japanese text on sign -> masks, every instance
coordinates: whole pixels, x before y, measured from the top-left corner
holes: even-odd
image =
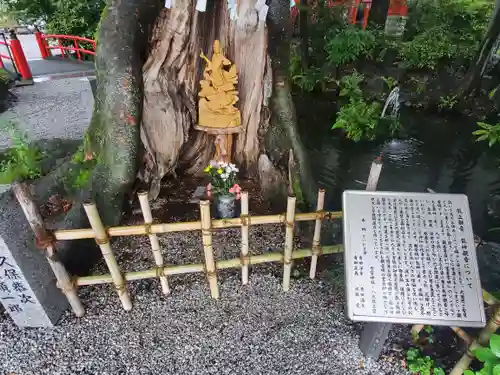
[[[27,286],[15,262],[6,255],[0,253],[0,300],[5,307],[6,310],[12,315],[22,313],[30,309],[31,306],[36,305],[36,301],[31,291]]]
[[[476,256],[467,198],[462,195],[345,191],[344,196],[344,223],[349,317],[354,320],[443,324],[452,322],[464,326],[483,326],[485,321]]]

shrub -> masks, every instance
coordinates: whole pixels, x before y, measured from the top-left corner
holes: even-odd
[[[29,142],[27,135],[19,130],[15,124],[11,123],[3,126],[2,131],[8,133],[13,142],[12,147],[5,152],[0,163],[0,184],[8,184],[15,181],[32,179],[40,176],[41,172],[40,162],[42,155],[40,150]]]
[[[406,28],[405,39],[399,53],[401,58],[411,67],[435,69],[440,61],[447,59],[460,59],[469,63],[474,56],[488,24],[493,6],[492,2],[480,0],[420,0],[416,2],[410,2],[409,21]]]
[[[427,375],[446,375],[442,368],[435,366],[435,361],[429,356],[424,356],[419,348],[410,348],[407,352],[407,360],[408,368],[412,374]]]
[[[408,67],[421,68],[427,68],[432,70],[437,68],[439,62],[446,58],[450,59],[454,57],[457,52],[457,47],[453,42],[448,31],[445,26],[439,26],[426,31],[418,35],[412,40],[402,43],[399,52],[400,57],[402,58]]]
[[[483,375],[490,374],[495,375],[500,373],[500,335],[493,334],[490,339],[489,348],[480,348],[473,350],[474,355],[476,356],[478,360],[484,363],[483,367],[480,371],[476,372],[469,370],[464,370],[464,375]]]
[[[355,61],[361,57],[372,57],[374,51],[377,44],[375,36],[371,31],[361,29],[355,26],[348,26],[344,28],[331,30],[327,33],[325,49],[327,53],[327,61],[333,65],[338,66]]]
[[[355,70],[352,74],[344,76],[340,81],[340,85],[341,89],[339,95],[343,97],[356,98],[362,98],[362,91],[360,85],[364,80],[364,75],[360,74]]]
[[[337,118],[336,121],[332,127],[332,129],[342,129],[348,138],[356,142],[363,140],[372,140],[376,139],[377,135],[381,109],[379,103],[373,102],[369,104],[360,98],[350,98],[349,103],[342,106],[337,114]]]
[[[477,137],[475,141],[488,141],[489,147],[491,147],[495,144],[500,141],[500,124],[491,125],[483,122],[478,122],[477,125],[481,128],[472,133]]]
[[[84,37],[92,39],[100,21],[100,17],[106,1],[100,0],[67,0],[57,2],[55,13],[49,19],[46,26],[48,32],[51,33],[73,35]]]
[[[69,170],[69,181],[67,180],[66,188],[70,191],[74,189],[81,189],[88,186],[92,172],[97,164],[97,159],[93,153],[89,151],[90,149],[88,132],[83,139],[83,143],[72,157],[71,162],[71,166]]]

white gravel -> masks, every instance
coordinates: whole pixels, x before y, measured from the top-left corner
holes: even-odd
[[[0,319],[0,370],[18,375],[117,374],[325,374],[408,374],[400,366],[399,362],[388,356],[378,362],[366,363],[357,346],[361,326],[345,318],[343,293],[324,275],[319,275],[318,281],[311,281],[296,272],[290,292],[284,293],[281,289],[281,266],[256,266],[252,271],[249,286],[242,287],[237,272],[219,272],[220,300],[211,299],[206,281],[202,275],[184,275],[170,278],[172,292],[170,296],[162,296],[157,280],[136,281],[128,284],[135,305],[131,312],[124,312],[112,286],[97,286],[82,288],[79,293],[87,309],[85,317],[78,320],[68,311],[57,327],[51,330],[35,329],[17,329],[6,316]],[[163,247],[168,249],[165,255],[169,263],[200,262],[202,255],[199,233],[175,234],[160,237]],[[119,263],[125,271],[152,267],[150,250],[144,236],[113,243]],[[270,226],[252,228],[250,240],[253,253],[265,252],[271,247],[279,247],[283,240],[282,229]],[[238,252],[239,230],[227,230],[214,236],[215,251],[220,258],[231,258]],[[104,272],[104,265],[96,266],[96,273]],[[230,245],[235,250],[221,251]]]
[[[357,374],[361,375],[408,374],[393,357],[385,356],[378,362],[366,363],[357,346],[361,325],[350,322],[345,316],[343,291],[334,285],[334,280],[325,272],[315,281],[308,280],[305,269],[296,266],[290,292],[281,291],[281,266],[261,266],[251,269],[250,285],[242,287],[237,271],[219,272],[220,300],[211,299],[206,281],[202,275],[184,275],[169,278],[173,294],[163,297],[157,280],[138,281],[127,284],[135,305],[131,312],[124,312],[112,286],[83,287],[79,292],[87,311],[85,317],[78,319],[69,310],[54,329],[18,329],[6,314],[0,316],[0,373],[20,375],[106,375],[129,374],[133,375],[180,374]],[[2,115],[2,119],[14,119],[35,138],[59,137],[66,138],[80,138],[89,124],[93,103],[91,89],[86,79],[73,78],[39,83],[34,86],[15,89],[19,102]],[[159,236],[166,262],[172,264],[202,262],[201,236],[199,232]],[[132,237],[114,242],[113,246],[123,272],[153,267],[148,237]],[[283,228],[271,226],[251,227],[250,245],[252,254],[281,250],[283,245]],[[214,234],[214,249],[217,259],[238,257],[240,245],[240,230],[225,230]],[[106,273],[105,264],[98,264],[94,273]],[[0,148],[9,146],[3,136],[0,140]]]
[[[90,122],[94,100],[90,85],[87,78],[68,78],[36,83],[32,86],[17,87],[12,90],[17,97],[16,102],[6,111],[0,115],[0,122],[12,120],[22,129],[26,131],[32,139],[57,138],[81,139]],[[10,140],[2,135],[0,139],[0,149],[10,146]]]

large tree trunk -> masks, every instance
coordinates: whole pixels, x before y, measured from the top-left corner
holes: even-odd
[[[469,72],[462,90],[462,96],[467,96],[472,94],[479,86],[487,64],[492,52],[492,50],[496,43],[500,35],[500,0],[496,0],[495,9],[486,32],[476,57],[474,65]]]
[[[272,196],[287,194],[287,185],[306,203],[314,203],[316,189],[311,179],[309,164],[298,133],[294,108],[287,76],[290,38],[289,0],[275,0],[270,9],[267,29],[254,8],[256,0],[239,0],[238,20],[230,22],[226,1],[213,1],[205,14],[194,10],[194,0],[177,0],[175,9],[161,9],[162,2],[138,0],[110,0],[101,20],[96,64],[97,82],[94,113],[85,141],[86,153],[96,159],[97,164],[92,173],[90,188],[83,192],[81,199],[95,199],[105,226],[117,225],[120,220],[125,196],[129,193],[138,175],[151,184],[157,193],[162,176],[179,170],[191,175],[200,172],[213,155],[214,149],[212,137],[193,129],[197,119],[197,95],[202,66],[199,56],[200,50],[211,51],[213,39],[219,39],[227,56],[236,63],[238,69],[240,104],[244,132],[238,135],[234,147],[234,159],[249,176],[259,176],[264,192]],[[69,250],[62,243],[59,247],[61,257],[72,273],[85,272],[99,254],[96,246],[89,241],[77,241]],[[36,185],[38,199],[45,200],[48,195],[63,190],[64,176],[72,166],[65,165]],[[67,214],[61,226],[68,229],[88,226],[82,206],[79,201]]]
[[[135,180],[137,167],[137,156],[139,148],[139,133],[142,116],[143,92],[142,72],[143,58],[147,43],[149,26],[156,17],[159,3],[154,1],[134,0],[110,0],[100,24],[95,66],[97,77],[94,112],[88,132],[88,153],[92,152],[97,161],[92,177],[90,195],[96,202],[106,225],[113,225],[119,221],[125,194],[130,190]]]
[[[149,57],[144,67],[144,109],[141,137],[147,151],[147,165],[141,176],[152,185],[152,193],[158,193],[160,180],[167,174],[174,173],[179,169],[185,173],[198,174],[214,155],[214,138],[194,129],[197,119],[197,94],[203,66],[199,55],[201,50],[211,56],[213,40],[219,39],[225,55],[236,64],[238,72],[239,108],[241,112],[243,132],[237,135],[233,152],[235,161],[247,175],[260,175],[264,190],[271,195],[287,193],[283,178],[288,175],[288,152],[292,149],[297,161],[298,178],[305,183],[304,198],[309,202],[314,195],[304,151],[297,132],[295,114],[287,77],[290,36],[290,9],[288,0],[277,0],[272,3],[268,16],[269,33],[274,46],[271,50],[271,65],[267,49],[268,41],[268,31],[255,8],[256,0],[239,0],[238,5],[238,20],[230,20],[226,1],[209,2],[209,7],[205,13],[196,12],[193,0],[181,0],[176,2],[176,8],[162,10],[155,24]],[[271,126],[270,108],[275,112]],[[274,90],[273,100],[269,101]]]

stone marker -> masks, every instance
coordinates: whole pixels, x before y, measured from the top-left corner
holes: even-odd
[[[52,327],[58,320],[63,312],[68,306],[67,299],[57,287],[55,277],[42,251],[36,248],[34,241],[34,235],[16,199],[10,191],[0,194],[0,300],[8,313],[16,324],[21,327]]]

